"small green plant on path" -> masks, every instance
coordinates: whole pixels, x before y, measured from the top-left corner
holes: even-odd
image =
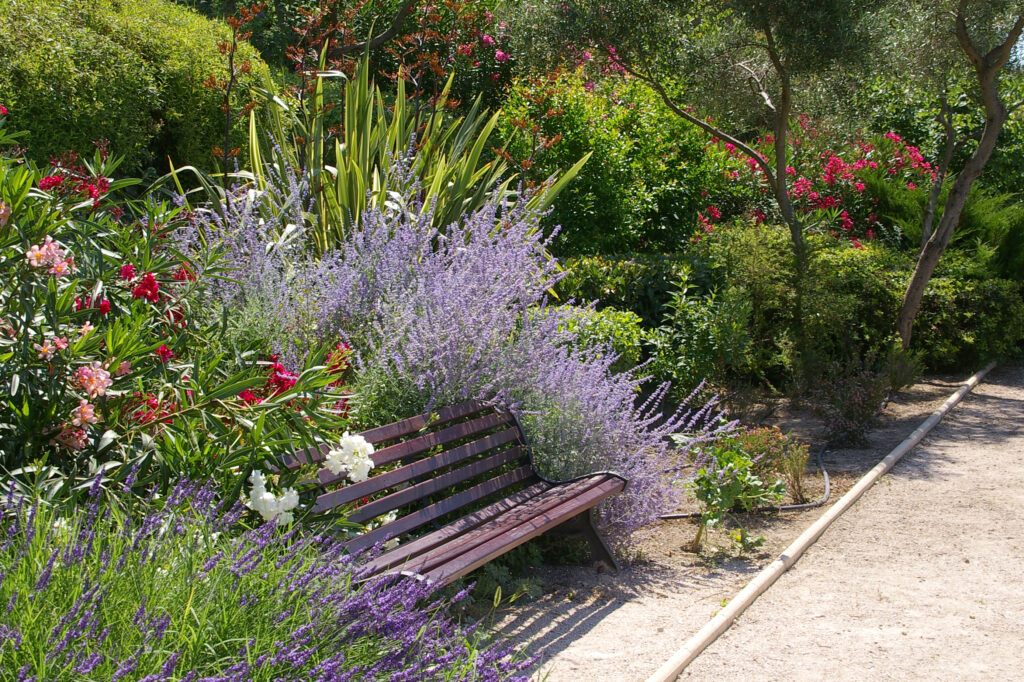
[[[758,507],[779,502],[786,489],[785,481],[779,479],[766,483],[755,473],[753,460],[741,451],[727,444],[714,445],[705,456],[691,485],[697,499],[703,506],[696,535],[691,545],[691,551],[700,552],[707,528],[717,526],[733,511],[750,512]],[[741,528],[739,538],[741,552],[763,543],[763,538],[750,539]]]

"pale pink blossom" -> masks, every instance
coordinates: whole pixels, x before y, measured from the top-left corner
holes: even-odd
[[[131,372],[131,364],[127,361],[122,361],[115,370],[114,375],[117,377],[125,376]]]
[[[12,209],[7,205],[3,202],[0,202],[0,227],[6,226],[10,217],[12,213]]]
[[[98,420],[96,415],[94,406],[84,399],[81,399],[79,406],[72,411],[72,424],[78,428],[86,424],[95,424]]]
[[[34,344],[34,348],[38,353],[37,358],[40,359],[51,360],[57,349],[56,349],[51,340],[44,340],[42,344]]]
[[[94,330],[94,326],[90,322],[86,321],[80,328],[79,332],[81,337],[84,337],[89,334]]]
[[[105,395],[106,391],[112,384],[109,372],[102,367],[99,362],[93,362],[91,366],[83,366],[78,368],[73,375],[73,381],[88,394],[90,398],[95,399],[96,397]]]

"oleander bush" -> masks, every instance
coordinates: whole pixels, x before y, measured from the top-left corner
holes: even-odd
[[[83,3],[70,0],[5,0],[0,6],[0,25],[4,25],[4,47],[0,51],[0,92],[16,126],[30,132],[24,143],[33,159],[41,163],[70,149],[90,157],[94,140],[105,139],[124,159],[125,171],[136,172],[149,166],[166,168],[168,156],[177,167],[188,163],[210,168],[212,147],[223,144],[224,115],[221,111],[222,94],[202,84],[211,75],[223,76],[225,69],[216,43],[228,37],[228,28],[166,0],[99,0]],[[248,102],[250,86],[267,86],[268,71],[253,49],[244,43],[236,59],[251,63],[251,73],[239,75],[235,103]],[[245,126],[237,126],[233,146],[243,147]]]
[[[456,623],[446,611],[451,601],[432,593],[431,585],[399,575],[366,580],[338,537],[304,532],[297,525],[287,530],[272,522],[245,528],[242,507],[222,504],[213,485],[180,482],[162,499],[153,498],[128,512],[121,509],[119,489],[103,493],[98,478],[90,487],[88,503],[63,513],[42,501],[30,501],[9,492],[0,497],[0,602],[0,678],[7,680],[236,680],[240,682],[279,680],[527,680],[523,670],[533,662],[487,643],[485,633]]]
[[[73,495],[85,479],[104,471],[110,485],[133,474],[138,486],[155,483],[164,489],[182,476],[216,480],[228,498],[237,496],[251,468],[259,468],[302,443],[331,437],[346,425],[340,416],[345,366],[331,363],[324,348],[314,348],[289,371],[252,343],[224,343],[224,319],[203,315],[202,293],[230,274],[224,270],[223,252],[213,245],[184,255],[177,241],[196,217],[168,202],[124,199],[121,194],[133,181],[110,179],[117,163],[99,150],[90,161],[66,156],[43,171],[19,158],[0,157],[0,384],[5,390],[0,406],[0,465],[13,482],[62,500]]]

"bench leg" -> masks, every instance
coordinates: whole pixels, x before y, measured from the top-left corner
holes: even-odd
[[[587,540],[590,547],[592,557],[595,562],[605,565],[607,569],[617,573],[619,570],[619,566],[612,552],[595,526],[593,516],[593,510],[589,510],[578,515],[575,520],[578,530]]]

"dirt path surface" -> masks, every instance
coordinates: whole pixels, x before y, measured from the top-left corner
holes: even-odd
[[[680,679],[752,680],[783,679],[901,679],[1024,678],[1024,442],[1024,368],[996,369],[914,450],[842,517],[807,554],[742,616],[738,623],[690,666]],[[750,530],[768,536],[764,553],[742,559],[712,548],[699,557],[681,550],[693,533],[692,522],[664,522],[654,529],[641,557],[615,576],[577,567],[546,567],[536,571],[546,596],[500,614],[492,628],[542,658],[536,677],[551,682],[583,680],[644,680],[737,591],[823,512],[815,510],[744,521]],[[894,399],[866,449],[827,451],[824,460],[833,477],[834,501],[955,391],[963,376],[923,381]],[[813,441],[812,423],[795,417],[782,423]]]
[[[862,679],[1024,679],[1024,371],[1018,368],[993,372],[932,433],[854,506],[724,635],[691,664],[680,679],[783,680]]]

